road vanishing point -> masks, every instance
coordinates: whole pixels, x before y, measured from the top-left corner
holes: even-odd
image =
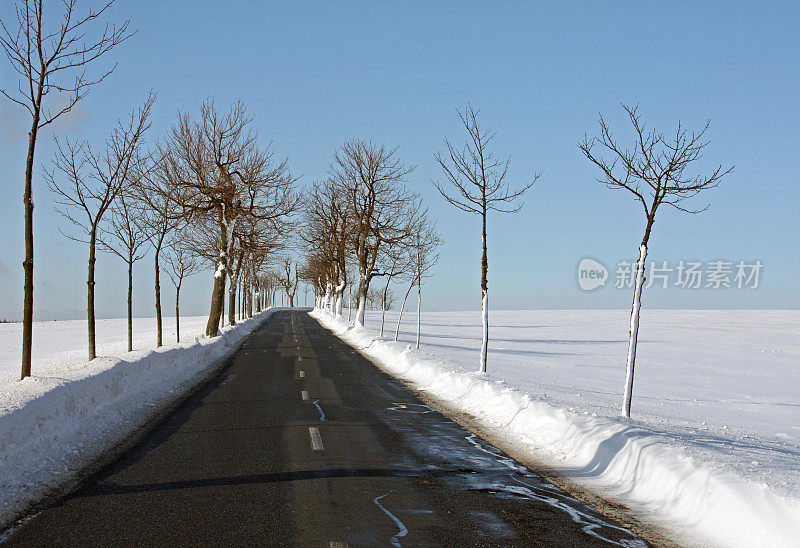
[[[245,545],[341,547],[356,546],[646,546],[639,537],[524,467],[476,435],[424,404],[413,392],[321,326],[303,310],[278,311],[247,338],[241,347],[217,373],[172,411],[137,444],[113,462],[81,483],[73,492],[34,512],[4,539],[9,546],[106,545]]]

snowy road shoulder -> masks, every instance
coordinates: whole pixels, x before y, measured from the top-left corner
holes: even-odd
[[[60,376],[35,376],[0,387],[0,527],[8,526],[28,508],[74,478],[106,449],[120,443],[199,383],[226,360],[245,338],[267,320],[275,308],[240,322],[237,326],[224,328],[219,337],[165,346],[154,350],[134,351],[120,358],[99,358],[80,367],[71,368]]]
[[[496,439],[505,440],[516,447],[526,446],[531,457],[588,489],[625,504],[641,519],[672,531],[681,543],[722,546],[800,546],[800,503],[761,485],[715,469],[686,456],[675,440],[653,428],[622,419],[583,416],[536,399],[525,393],[488,381],[485,377],[448,368],[446,359],[438,360],[435,353],[416,351],[406,344],[382,340],[371,329],[357,329],[325,312],[315,311],[312,315],[335,334],[371,358],[389,373],[408,382],[434,399],[474,416]]]

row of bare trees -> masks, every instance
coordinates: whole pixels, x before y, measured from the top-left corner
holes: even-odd
[[[378,302],[382,311],[381,337],[384,333],[385,316],[392,281],[405,281],[409,284],[401,303],[395,335],[397,340],[406,302],[413,288],[417,288],[417,328],[416,347],[420,345],[421,324],[422,284],[438,262],[437,248],[442,243],[419,197],[405,185],[414,168],[405,165],[397,158],[396,150],[360,140],[350,140],[338,149],[329,167],[327,179],[314,185],[307,199],[303,236],[307,257],[301,276],[315,287],[318,306],[341,317],[345,289],[353,285],[357,276],[355,324],[363,326],[365,310],[371,302]],[[448,202],[460,210],[481,217],[481,262],[482,344],[480,356],[480,372],[486,372],[489,333],[488,316],[488,263],[487,220],[490,212],[514,213],[522,209],[521,198],[540,177],[537,173],[521,185],[513,186],[506,180],[511,159],[501,159],[490,149],[495,133],[480,129],[476,111],[469,105],[457,114],[467,134],[465,144],[459,148],[445,138],[446,152],[438,152],[435,157],[445,176],[445,182],[434,181],[435,187]],[[375,278],[384,278],[383,288],[378,292],[370,285]]]
[[[145,102],[114,128],[104,147],[97,148],[86,142],[57,141],[57,154],[45,177],[55,196],[59,211],[75,228],[65,235],[88,245],[87,311],[89,360],[96,356],[94,295],[96,252],[98,248],[115,254],[127,264],[128,349],[132,351],[133,266],[152,248],[154,257],[157,346],[163,344],[160,277],[162,252],[166,251],[168,271],[176,289],[176,315],[179,323],[179,291],[184,278],[205,264],[213,268],[214,283],[206,335],[216,336],[223,316],[226,283],[228,287],[229,324],[236,324],[236,307],[248,317],[265,306],[267,260],[282,246],[287,221],[300,202],[285,160],[276,161],[270,147],[261,147],[243,103],[237,102],[226,112],[221,112],[210,99],[201,106],[199,119],[182,112],[164,139],[145,151],[145,136],[150,126],[148,118],[156,96],[152,92]],[[237,302],[237,291],[241,292],[242,300]]]
[[[290,224],[290,219],[300,206],[300,195],[295,189],[296,178],[290,174],[287,158],[277,159],[270,145],[262,146],[243,103],[237,102],[225,114],[219,111],[210,99],[202,105],[199,119],[194,119],[187,113],[181,113],[165,142],[166,152],[164,156],[169,179],[169,190],[175,193],[181,216],[203,226],[209,243],[203,248],[214,252],[215,269],[210,312],[206,330],[207,336],[216,336],[223,313],[226,283],[230,277],[230,290],[234,291],[239,278],[243,273],[249,282],[257,283],[260,257],[278,248]],[[235,300],[235,293],[229,293],[229,300]]]
[[[226,289],[230,324],[240,317],[273,303],[277,289],[284,290],[292,307],[300,279],[316,288],[317,305],[341,316],[345,289],[356,284],[356,324],[363,325],[367,303],[377,295],[370,283],[384,277],[380,306],[385,312],[391,281],[408,281],[400,317],[411,290],[417,287],[419,319],[422,281],[438,261],[439,238],[418,195],[405,186],[414,168],[401,163],[394,149],[359,140],[348,141],[337,150],[325,180],[315,184],[306,199],[302,237],[306,258],[302,267],[284,257],[277,272],[269,269],[270,262],[286,245],[287,229],[302,203],[285,159],[276,159],[270,145],[262,146],[241,101],[222,113],[210,99],[202,105],[198,119],[183,111],[165,137],[147,149],[145,139],[156,94],[152,94],[114,127],[103,145],[57,139],[55,157],[44,177],[56,197],[58,211],[72,224],[66,235],[88,245],[87,302],[89,358],[95,358],[94,302],[96,250],[114,252],[128,267],[128,348],[132,348],[133,265],[151,248],[154,252],[157,345],[163,343],[160,280],[162,253],[166,254],[167,271],[176,288],[176,317],[182,280],[198,270],[203,260],[213,266],[213,286],[206,335],[215,336],[224,317]],[[0,88],[0,95],[25,109],[30,116],[23,196],[25,253],[21,377],[30,376],[34,295],[33,171],[38,132],[74,108],[90,89],[111,75],[116,65],[102,67],[100,60],[134,34],[126,20],[119,27],[101,21],[114,0],[79,14],[76,0],[50,4],[40,0],[16,0],[15,20],[0,21],[0,44],[18,78],[16,89]],[[684,201],[718,184],[732,169],[718,166],[705,175],[689,174],[689,168],[702,157],[708,125],[691,133],[679,124],[672,136],[647,128],[636,107],[623,105],[635,133],[631,145],[622,145],[601,116],[599,138],[586,138],[578,144],[583,155],[602,172],[599,180],[610,188],[628,190],[645,211],[645,228],[638,255],[629,334],[623,414],[630,414],[645,260],[657,212],[662,205],[693,214],[703,210],[684,206]],[[445,180],[433,183],[448,203],[465,212],[479,216],[482,224],[481,287],[483,336],[479,370],[485,373],[488,351],[488,270],[487,221],[489,212],[516,212],[522,208],[521,198],[539,177],[538,173],[515,186],[507,181],[509,160],[497,157],[491,149],[494,133],[480,128],[476,111],[469,105],[458,114],[468,137],[460,148],[445,139],[445,151],[435,155]]]
[[[126,20],[119,26],[102,23],[103,16],[114,0],[101,4],[99,9],[89,8],[85,13],[79,13],[76,0],[66,0],[61,3],[48,3],[43,0],[19,0],[14,4],[16,20],[0,21],[0,43],[11,67],[18,75],[16,90],[4,87],[0,92],[5,98],[25,109],[30,116],[31,127],[29,132],[23,195],[25,248],[21,375],[23,379],[31,374],[31,357],[33,334],[34,281],[33,176],[35,153],[39,132],[73,109],[78,102],[86,96],[92,87],[106,79],[117,66],[98,67],[99,60],[134,34]]]
[[[58,211],[71,223],[64,235],[88,245],[87,304],[89,359],[96,357],[94,292],[97,250],[117,254],[128,266],[128,348],[132,350],[133,266],[153,250],[155,277],[155,303],[158,345],[163,344],[160,275],[165,267],[176,288],[176,317],[180,312],[179,298],[183,280],[206,264],[213,265],[214,284],[206,335],[216,336],[223,316],[226,284],[228,288],[229,323],[235,323],[234,304],[248,315],[266,305],[270,294],[273,299],[279,277],[266,271],[267,259],[281,247],[287,221],[300,203],[286,159],[276,159],[270,145],[262,146],[241,101],[221,112],[210,99],[203,104],[197,119],[184,111],[162,139],[148,147],[146,141],[155,94],[151,95],[113,128],[105,144],[57,138],[55,158],[45,170],[45,179],[55,196]],[[39,131],[73,109],[94,85],[106,79],[117,65],[96,68],[94,76],[88,71],[133,34],[128,20],[117,26],[101,21],[114,0],[82,12],[76,0],[50,4],[41,0],[16,0],[16,21],[0,21],[0,44],[18,77],[16,89],[1,89],[2,96],[26,109],[31,117],[23,199],[25,226],[24,295],[21,379],[31,374],[34,239],[32,183],[35,150]]]
[[[51,167],[45,171],[45,179],[55,195],[56,209],[72,225],[71,230],[62,231],[68,238],[88,244],[87,307],[88,333],[88,355],[90,360],[96,358],[95,313],[95,287],[96,253],[99,246],[113,252],[128,264],[128,351],[132,350],[132,268],[134,263],[143,257],[143,248],[150,234],[138,220],[135,185],[146,133],[149,128],[148,120],[155,97],[152,93],[139,108],[133,110],[126,120],[119,120],[103,146],[95,147],[85,141],[56,140],[57,151]]]
[[[418,309],[421,309],[421,284],[439,258],[436,252],[440,239],[420,197],[407,186],[407,180],[414,168],[401,162],[396,150],[371,142],[354,139],[346,142],[337,150],[329,167],[327,179],[314,183],[306,198],[301,238],[305,246],[305,260],[300,273],[301,278],[314,287],[317,307],[326,309],[338,316],[342,315],[345,291],[350,286],[356,286],[356,324],[363,327],[373,282],[378,278],[384,279],[380,294],[381,307],[385,313],[390,283],[403,281],[418,289]]]
[[[341,315],[344,289],[352,285],[353,269],[358,278],[356,325],[364,325],[364,309],[370,301],[380,302],[385,317],[391,279],[406,277],[411,281],[401,306],[395,341],[407,298],[415,284],[419,293],[422,280],[436,263],[439,240],[417,196],[402,185],[414,169],[404,166],[397,158],[394,150],[361,141],[348,141],[337,151],[326,181],[314,185],[306,212],[304,237],[308,250],[303,276],[316,288],[317,306]],[[715,186],[734,169],[718,165],[705,174],[689,173],[689,168],[700,159],[709,143],[705,136],[711,122],[693,132],[679,124],[671,136],[645,126],[637,106],[622,105],[633,129],[632,145],[623,145],[601,115],[599,137],[585,137],[578,145],[582,155],[601,171],[600,182],[613,190],[623,189],[632,194],[645,213],[645,227],[638,254],[631,315],[622,414],[630,417],[645,261],[657,211],[665,205],[686,213],[698,213],[708,208],[686,207],[683,202]],[[490,212],[513,213],[522,210],[522,197],[541,176],[537,172],[517,186],[507,180],[510,158],[499,158],[491,148],[495,133],[481,128],[477,112],[469,104],[457,114],[468,137],[460,148],[445,138],[445,151],[435,155],[445,180],[432,182],[446,201],[461,211],[481,217],[481,261],[482,341],[478,371],[486,373],[489,339],[487,221]],[[375,277],[385,277],[382,296],[369,286]],[[418,311],[417,347],[420,332]]]

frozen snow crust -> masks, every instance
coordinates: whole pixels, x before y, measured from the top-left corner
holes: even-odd
[[[7,526],[23,512],[56,488],[67,483],[89,465],[104,450],[121,442],[221,366],[247,336],[267,320],[276,309],[270,309],[232,327],[223,328],[218,338],[194,338],[195,342],[166,345],[158,349],[134,351],[121,357],[100,357],[79,367],[70,367],[60,375],[32,376],[22,381],[0,385],[0,528]]]
[[[465,372],[462,364],[452,367],[452,356],[461,353],[411,349],[409,344],[382,339],[370,328],[357,328],[325,311],[315,310],[312,315],[335,334],[374,360],[388,372],[430,396],[477,418],[482,427],[492,432],[494,438],[524,450],[533,458],[588,489],[627,505],[637,517],[673,531],[674,539],[682,544],[724,546],[800,546],[800,502],[761,484],[738,477],[700,459],[687,456],[675,438],[655,428],[620,418],[584,416],[537,399],[519,388],[511,388],[480,374]]]

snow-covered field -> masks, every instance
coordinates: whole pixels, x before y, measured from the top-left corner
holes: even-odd
[[[628,311],[529,311],[493,312],[490,317],[490,349],[487,375],[476,375],[480,337],[479,312],[424,313],[421,350],[412,349],[416,326],[415,314],[406,312],[397,343],[378,340],[380,313],[367,313],[367,330],[350,329],[347,323],[316,311],[315,315],[335,332],[397,376],[407,380],[432,397],[474,415],[498,438],[590,489],[627,504],[641,518],[673,530],[681,542],[727,546],[800,546],[800,311],[642,311],[631,421],[619,416],[627,345]],[[385,339],[393,339],[397,314],[388,312]]]
[[[85,321],[35,323],[32,376],[19,382],[19,344],[20,324],[3,325],[0,334],[2,365],[0,371],[0,529],[28,507],[78,474],[104,451],[126,439],[192,387],[203,380],[235,350],[243,339],[271,315],[271,309],[232,328],[224,328],[220,337],[195,339],[204,331],[206,318],[181,319],[181,342],[174,343],[174,319],[166,321],[165,346],[155,349],[155,323],[153,319],[135,320],[134,352],[127,353],[126,319],[98,321],[98,358],[87,363]]]
[[[87,358],[87,320],[68,320],[39,322],[34,323],[32,358],[32,373],[37,376],[56,376],[85,363]],[[0,324],[0,387],[19,379],[21,354],[21,323]],[[127,319],[97,319],[96,326],[97,356],[102,357],[120,357],[127,353]],[[133,318],[134,350],[154,349],[156,345],[156,322],[154,318]],[[204,333],[208,316],[181,317],[181,341],[193,341]],[[176,326],[174,317],[163,317],[163,340],[166,345],[176,343]]]

